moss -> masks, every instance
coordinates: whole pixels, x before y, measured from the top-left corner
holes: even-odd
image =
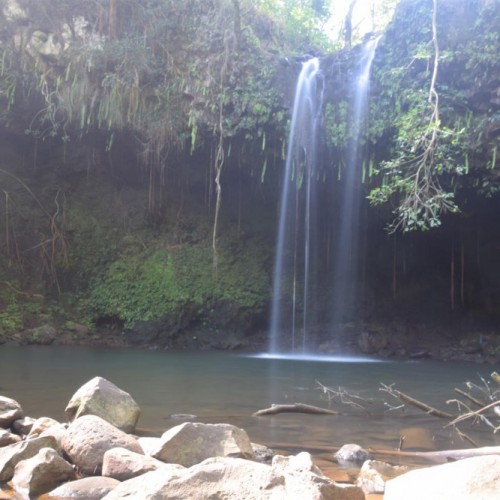
[[[102,278],[94,280],[90,293],[90,306],[96,318],[107,317],[119,319],[128,328],[138,321],[159,319],[171,314],[178,314],[188,309],[200,318],[213,312],[218,305],[225,304],[235,311],[243,309],[263,309],[268,299],[269,284],[261,252],[258,251],[258,245],[250,245],[236,249],[221,248],[217,273],[213,271],[211,247],[205,243],[191,245],[181,245],[170,248],[160,247],[144,250],[138,253],[125,253],[111,265]]]

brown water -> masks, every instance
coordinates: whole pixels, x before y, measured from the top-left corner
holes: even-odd
[[[380,383],[396,383],[396,388],[441,409],[455,411],[444,402],[456,396],[452,390],[468,380],[481,383],[478,374],[488,379],[491,372],[499,367],[456,363],[414,362],[327,362],[279,359],[266,359],[223,353],[200,353],[71,347],[10,347],[0,346],[0,394],[16,399],[22,406],[26,414],[33,417],[48,416],[64,421],[64,409],[72,394],[88,380],[98,375],[108,379],[133,396],[142,409],[138,427],[158,435],[180,421],[169,417],[173,414],[195,414],[198,421],[232,423],[247,430],[252,440],[286,452],[307,451],[327,461],[333,450],[350,441],[371,448],[397,449],[402,435],[408,436],[406,449],[441,449],[470,447],[453,429],[445,427],[446,422],[412,408],[401,411],[384,412],[383,399],[399,404],[379,391]],[[304,403],[328,407],[317,381],[334,388],[342,387],[365,398],[377,398],[372,415],[350,406],[332,405],[341,412],[339,416],[288,414],[253,418],[251,414],[274,403]],[[488,430],[466,424],[461,428],[480,445],[499,445],[500,438]]]

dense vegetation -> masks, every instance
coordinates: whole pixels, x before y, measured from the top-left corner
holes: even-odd
[[[0,333],[7,338],[30,326],[57,320],[63,329],[73,331],[73,319],[93,330],[100,323],[132,331],[140,322],[158,321],[157,330],[172,336],[189,328],[216,331],[246,331],[265,326],[269,297],[275,215],[295,81],[303,57],[322,56],[325,76],[324,141],[321,183],[340,183],[352,132],[349,128],[350,77],[359,57],[359,36],[349,17],[339,19],[326,1],[230,0],[83,0],[0,0],[0,116],[2,155],[0,167],[1,206]],[[499,188],[496,170],[499,135],[500,5],[494,0],[476,0],[459,6],[452,0],[400,0],[393,20],[382,34],[374,63],[370,115],[362,136],[363,165],[359,183],[372,206],[373,227],[386,226],[390,232],[432,229],[478,212],[483,198],[494,197]],[[386,22],[395,2],[378,2],[377,20]],[[333,14],[338,38],[325,35]],[[383,266],[373,274],[393,277]],[[368,259],[375,270],[377,254]],[[461,243],[471,235],[462,229]],[[466,304],[464,288],[460,303]]]

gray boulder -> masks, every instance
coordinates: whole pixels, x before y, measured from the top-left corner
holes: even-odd
[[[24,414],[20,404],[16,401],[8,397],[0,396],[0,428],[9,428],[15,420],[23,418]]]
[[[45,437],[40,437],[33,439],[27,440],[4,447],[0,449],[0,482],[10,481],[14,474],[15,467],[20,461],[28,459],[34,456],[43,448],[50,448],[57,449],[58,447],[57,443],[54,437],[50,436]]]
[[[164,462],[178,464],[189,467],[211,457],[236,457],[254,460],[255,456],[249,437],[244,430],[229,424],[209,424],[186,422],[167,431],[163,434],[156,448],[152,450],[151,456]]]
[[[112,448],[121,447],[140,454],[142,453],[142,449],[137,440],[109,423],[100,417],[92,415],[87,415],[77,419],[70,424],[62,439],[62,446],[64,451],[70,459],[73,464],[75,464],[80,472],[87,475],[101,475],[102,464],[104,453]]]
[[[102,377],[95,377],[78,389],[69,402],[65,410],[68,420],[72,421],[84,415],[95,415],[100,417],[107,421],[116,427],[126,432],[133,432],[140,415],[140,408],[130,395]]]
[[[218,499],[231,500],[264,500],[269,499],[306,500],[364,500],[364,495],[361,489],[353,486],[343,487],[330,480],[311,471],[310,466],[303,463],[304,470],[294,464],[289,468],[282,461],[273,466],[238,458],[216,457],[206,460],[187,469],[166,471],[162,469],[148,473],[120,484],[104,498],[110,500],[137,498],[144,500],[150,500],[162,498],[208,500]],[[308,462],[302,458],[298,458],[298,463]]]
[[[500,456],[492,455],[465,459],[455,462],[411,471],[387,482],[385,489],[384,500],[420,500],[424,498],[428,500],[441,500],[445,499],[462,500],[477,500],[496,499],[500,497]]]
[[[106,451],[103,458],[102,475],[116,479],[120,481],[124,481],[151,471],[156,470],[166,465],[165,463],[151,457],[136,453],[123,448],[115,448]],[[172,467],[183,469],[179,464]]]
[[[0,429],[0,448],[3,447],[10,445],[21,441],[21,437],[9,431],[4,429]]]
[[[49,492],[44,498],[55,498],[59,500],[62,498],[70,498],[78,500],[100,500],[117,486],[121,483],[113,478],[98,476],[93,477],[89,477],[66,483]]]
[[[361,465],[365,461],[370,458],[369,453],[360,446],[356,444],[345,444],[334,454],[334,458],[342,465],[354,465],[352,464]]]
[[[363,490],[365,494],[380,493],[384,493],[385,489],[385,485],[387,481],[407,472],[409,469],[405,466],[393,466],[384,462],[373,460],[368,460],[363,463],[356,481],[356,485],[360,486]]]
[[[15,468],[12,484],[15,490],[25,496],[34,497],[50,491],[59,485],[69,480],[76,479],[76,474],[72,466],[61,457],[54,449],[48,448],[43,448],[33,457],[19,462]]]

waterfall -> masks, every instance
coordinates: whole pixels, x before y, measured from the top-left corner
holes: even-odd
[[[366,126],[371,65],[379,39],[371,41],[364,46],[353,80],[353,93],[349,123],[350,138],[346,166],[339,184],[340,190],[336,215],[338,219],[334,232],[335,237],[330,251],[330,242],[324,238],[325,224],[330,224],[327,214],[332,214],[332,193],[323,194],[327,187],[320,179],[318,147],[322,115],[324,84],[318,59],[314,58],[304,63],[297,82],[286,159],[280,206],[271,308],[269,352],[274,354],[289,351],[305,352],[314,346],[309,345],[313,306],[317,309],[321,300],[315,294],[321,284],[327,283],[332,292],[330,300],[324,307],[329,312],[324,320],[335,332],[341,322],[352,315],[356,292],[361,198],[361,159],[360,139]],[[320,264],[332,260],[332,277],[325,277],[326,268]],[[323,193],[319,207],[319,184]]]
[[[358,267],[361,215],[360,211],[361,205],[362,157],[360,145],[360,139],[367,126],[368,106],[368,99],[370,87],[370,71],[380,36],[370,41],[363,46],[359,64],[353,81],[354,91],[351,105],[350,136],[346,166],[341,184],[340,198],[339,226],[336,240],[333,273],[333,291],[331,323],[334,331],[338,333],[339,325],[343,322],[351,320],[355,317],[354,309],[358,285]]]
[[[270,352],[278,352],[281,348],[279,340],[286,322],[291,329],[291,349],[295,350],[299,346],[297,335],[300,327],[302,339],[301,343],[304,350],[308,321],[307,315],[310,290],[311,241],[313,228],[311,224],[314,219],[315,205],[314,189],[317,165],[318,131],[321,114],[323,90],[323,82],[318,59],[314,58],[303,64],[296,87],[287,151],[279,217],[279,224],[275,262],[271,314]],[[292,304],[285,304],[286,290],[291,291]],[[291,275],[284,272],[292,268]]]

